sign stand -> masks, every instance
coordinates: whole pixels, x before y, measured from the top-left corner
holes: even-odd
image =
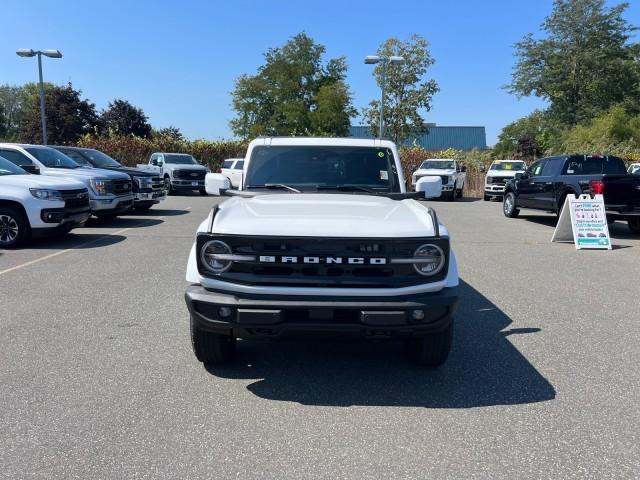
[[[556,242],[574,242],[576,249],[612,249],[606,216],[603,195],[597,195],[593,198],[589,195],[584,194],[579,196],[567,195],[563,208],[551,241]]]

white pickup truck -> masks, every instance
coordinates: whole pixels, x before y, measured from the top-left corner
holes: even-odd
[[[82,183],[67,179],[30,174],[6,159],[0,157],[0,248],[15,248],[31,237],[41,236],[46,234],[65,233],[76,227],[82,226],[90,216],[90,208],[88,190]]]
[[[204,178],[209,171],[208,167],[201,165],[197,161],[192,155],[179,153],[169,153],[159,152],[151,154],[148,164],[138,164],[137,168],[155,173],[164,179],[166,190],[170,195],[179,191],[199,191],[201,195],[206,195]]]
[[[527,168],[526,162],[519,160],[493,160],[485,177],[484,194],[484,200],[488,201],[493,197],[498,197],[502,198],[504,196],[506,183],[507,181],[515,178],[516,174],[525,172]]]
[[[210,364],[226,362],[232,355],[237,338],[268,339],[294,335],[353,335],[374,339],[403,340],[416,363],[434,367],[446,361],[452,341],[453,316],[458,300],[458,269],[446,227],[439,221],[434,209],[416,200],[441,196],[440,177],[428,177],[418,180],[415,192],[406,192],[402,167],[394,142],[361,138],[261,138],[250,142],[245,160],[242,190],[230,190],[229,179],[218,173],[207,174],[206,189],[212,195],[226,194],[232,198],[214,207],[199,227],[188,259],[186,302],[191,318],[191,339],[196,358]]]
[[[450,201],[454,201],[458,198],[462,198],[466,179],[466,166],[462,166],[454,159],[431,159],[424,160],[418,169],[412,174],[412,184],[415,188],[417,181],[421,178],[429,176],[436,176],[441,178],[442,184],[442,197]]]

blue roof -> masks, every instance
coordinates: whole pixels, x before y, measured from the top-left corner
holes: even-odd
[[[428,126],[427,132],[410,138],[403,143],[406,145],[413,145],[415,138],[417,144],[427,150],[443,150],[448,148],[452,148],[460,150],[487,149],[485,127],[481,126]],[[376,136],[370,134],[368,126],[350,126],[350,136],[362,138],[373,138]]]

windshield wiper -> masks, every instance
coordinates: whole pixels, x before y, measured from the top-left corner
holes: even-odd
[[[320,185],[316,186],[316,190],[325,190],[348,191],[360,191],[373,194],[378,194],[379,192],[369,188],[357,185],[351,185],[345,184],[343,185]]]
[[[246,188],[255,188],[276,189],[281,189],[291,191],[297,193],[301,193],[301,191],[299,190],[284,184],[273,184],[269,183],[271,184],[255,185],[250,185]]]

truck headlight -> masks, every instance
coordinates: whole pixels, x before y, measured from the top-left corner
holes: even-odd
[[[152,178],[150,177],[136,177],[137,182],[139,187],[142,188],[152,188]]]
[[[201,253],[201,259],[204,266],[214,274],[220,274],[229,269],[232,265],[232,261],[224,258],[224,256],[230,256],[232,252],[230,246],[223,242],[218,240],[212,240],[207,242],[202,246]]]
[[[443,251],[439,246],[432,244],[424,244],[417,248],[414,254],[414,258],[416,261],[414,265],[415,270],[420,274],[426,276],[431,276],[437,274],[443,267],[445,263],[445,255]]]
[[[42,200],[59,201],[63,201],[61,193],[57,190],[45,189],[37,189],[33,188],[29,192],[36,198]]]
[[[91,178],[90,183],[93,189],[96,193],[100,195],[104,195],[108,193],[108,189],[109,181],[108,179],[92,179]]]

